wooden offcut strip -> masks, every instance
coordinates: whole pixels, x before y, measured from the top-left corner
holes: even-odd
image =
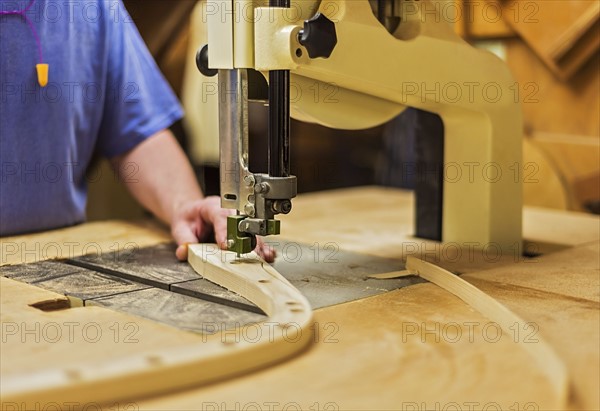
[[[3,379],[0,389],[3,402],[29,405],[44,403],[105,403],[148,396],[216,381],[265,367],[295,355],[312,341],[312,309],[304,296],[275,270],[254,253],[246,255],[244,259],[237,259],[235,253],[219,250],[216,245],[199,244],[189,246],[188,256],[190,265],[205,278],[241,295],[261,308],[269,317],[267,321],[230,330],[212,336],[199,338],[194,344],[175,348],[145,349],[141,346],[139,354],[107,360],[98,359],[74,366],[41,370],[31,373],[15,374]]]
[[[406,277],[410,276],[414,276],[415,274],[414,272],[407,270],[404,270],[400,271],[396,271],[387,273],[375,274],[369,275],[368,278],[379,279],[394,279]]]
[[[492,321],[496,322],[506,332],[510,333],[511,328],[517,324],[522,329],[526,329],[527,323],[501,303],[468,282],[453,274],[437,266],[414,257],[408,257],[406,265],[407,271],[424,278],[458,297]],[[566,406],[568,390],[568,374],[565,366],[551,346],[541,337],[538,337],[538,342],[534,344],[524,342],[520,340],[516,342],[531,355],[538,366],[552,384],[557,403],[557,409],[562,409]]]

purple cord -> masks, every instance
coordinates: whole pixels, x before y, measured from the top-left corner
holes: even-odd
[[[20,15],[25,21],[28,25],[34,37],[37,46],[39,61],[40,64],[43,63],[43,57],[41,43],[38,33],[33,24],[26,14],[32,7],[35,0],[30,0],[26,8],[22,10],[0,11],[0,15]]]

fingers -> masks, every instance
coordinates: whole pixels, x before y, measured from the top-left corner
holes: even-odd
[[[220,198],[216,196],[210,196],[203,200],[202,205],[199,210],[202,220],[212,225],[214,230],[215,240],[222,250],[226,248],[227,232],[227,216],[233,214],[233,210],[222,209],[220,205]]]
[[[176,257],[181,261],[187,261],[187,245],[191,243],[197,243],[198,239],[194,232],[194,225],[184,221],[174,226],[172,230],[172,235],[178,245],[176,252]]]
[[[224,250],[227,246],[227,216],[231,214],[226,210],[222,210],[228,212],[224,213],[219,213],[212,222],[214,229],[215,240],[219,246]]]
[[[181,261],[187,261],[188,253],[188,249],[187,245],[189,244],[183,244],[178,246],[175,253],[178,260]]]
[[[221,249],[227,249],[227,216],[232,215],[234,210],[221,209],[220,198],[216,196],[211,196],[202,200],[195,205],[193,212],[199,214],[201,220],[205,223],[199,233],[200,237],[203,237],[205,231],[211,226],[213,227],[216,242]],[[276,251],[265,243],[262,238],[257,237],[257,246],[255,250],[266,262],[274,262],[276,255]],[[181,244],[176,253],[179,259],[187,259],[187,246],[183,243],[188,242],[197,242],[199,238],[194,238],[193,240],[180,242],[177,244]],[[187,235],[183,229],[182,236]],[[173,236],[177,239],[174,231]]]
[[[274,262],[276,256],[276,252],[274,248],[265,243],[263,239],[257,236],[257,245],[255,249],[255,252],[267,262],[270,263]]]

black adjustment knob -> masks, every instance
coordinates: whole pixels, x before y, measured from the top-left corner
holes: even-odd
[[[337,38],[335,24],[324,15],[320,13],[318,13],[310,19],[304,22],[304,27],[299,34],[299,41],[307,50],[310,58],[319,58],[317,57],[329,58],[337,44]]]
[[[218,74],[218,70],[209,68],[208,59],[208,44],[206,44],[197,51],[196,58],[196,65],[199,70],[203,75],[208,77],[212,77]]]

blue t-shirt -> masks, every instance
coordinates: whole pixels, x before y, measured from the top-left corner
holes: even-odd
[[[157,132],[168,127],[182,116],[182,110],[175,96],[157,67],[120,0],[35,0],[26,14],[38,33],[45,63],[49,63],[49,83],[44,89],[38,85],[35,65],[39,63],[38,50],[33,32],[24,18],[18,15],[0,15],[0,236],[63,227],[84,221],[87,189],[86,171],[95,150],[106,158],[121,155]],[[0,11],[25,10],[30,0],[0,0]]]

